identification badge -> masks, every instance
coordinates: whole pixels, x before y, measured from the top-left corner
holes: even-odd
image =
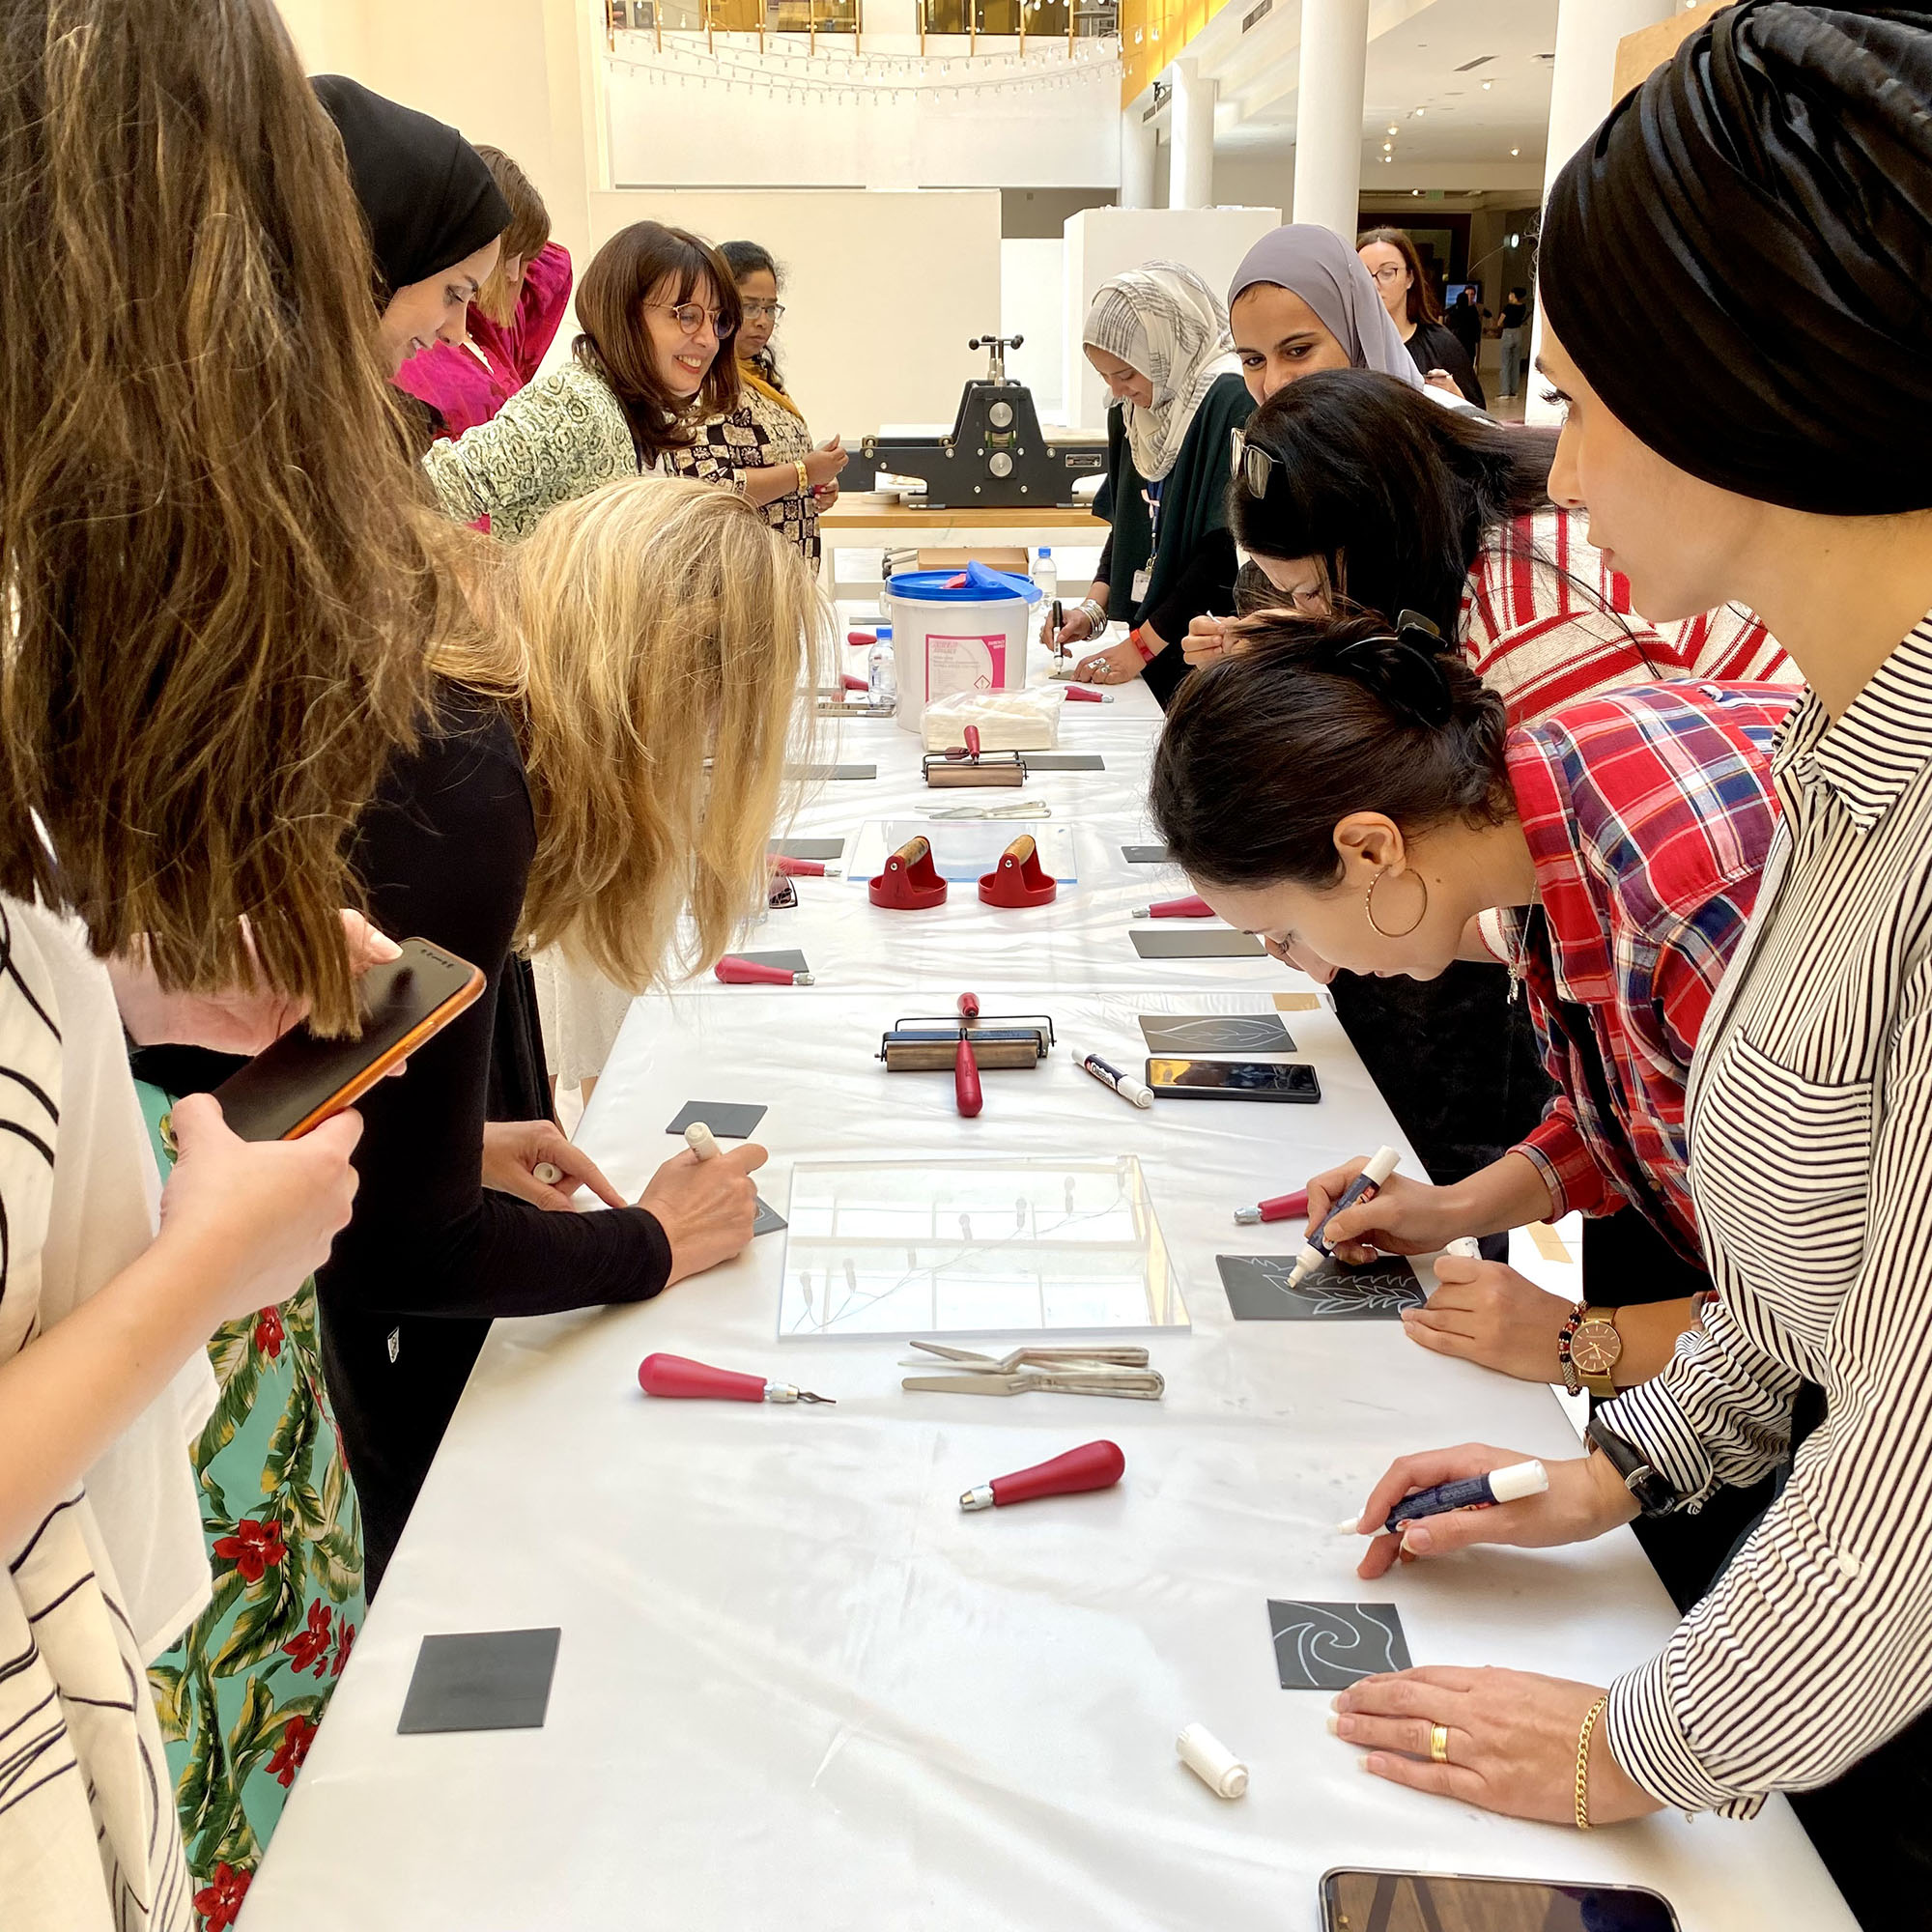
[[[1151,584],[1151,565],[1141,569],[1134,573],[1131,582],[1130,597],[1136,608],[1146,599]]]

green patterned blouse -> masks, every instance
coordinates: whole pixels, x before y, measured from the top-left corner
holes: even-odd
[[[467,524],[488,515],[493,535],[516,542],[527,536],[548,509],[640,469],[632,436],[619,401],[600,376],[575,360],[514,394],[492,420],[472,427],[458,441],[438,440],[423,459],[424,469],[447,514]]]

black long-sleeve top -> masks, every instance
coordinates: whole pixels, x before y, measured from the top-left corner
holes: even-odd
[[[500,708],[471,694],[445,687],[434,734],[392,768],[358,828],[352,852],[375,923],[394,937],[420,936],[486,969],[489,986],[472,1008],[412,1057],[404,1076],[379,1083],[359,1103],[365,1126],[355,1159],[360,1179],[354,1216],[318,1277],[326,1372],[345,1450],[361,1498],[370,1588],[384,1568],[494,1317],[540,1315],[647,1298],[664,1289],[670,1267],[669,1244],[654,1215],[636,1208],[581,1214],[551,1212],[480,1184],[485,1118],[542,1119],[551,1111],[540,1055],[514,1046],[529,1038],[526,980],[510,954],[536,840],[532,812],[517,741]]]
[[[1440,324],[1419,323],[1406,345],[1416,367],[1426,378],[1432,368],[1442,368],[1453,378],[1464,398],[1478,408],[1486,408],[1486,397],[1468,351],[1453,329]]]

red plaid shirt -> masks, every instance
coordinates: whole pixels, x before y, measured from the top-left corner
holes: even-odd
[[[1616,690],[1569,706],[1508,736],[1507,767],[1536,872],[1542,916],[1503,915],[1511,964],[1527,984],[1545,1065],[1560,1090],[1538,1128],[1517,1148],[1539,1168],[1552,1196],[1552,1216],[1660,1203],[1687,1255],[1699,1252],[1688,1174],[1685,1100],[1690,1061],[1712,996],[1747,923],[1778,814],[1769,762],[1775,733],[1800,693],[1780,686],[1684,682]],[[1604,1075],[1594,1082],[1580,1043],[1592,1042]],[[1574,1033],[1554,1009],[1567,1002]]]
[[[1488,686],[1504,697],[1511,724],[1530,723],[1601,691],[1680,677],[1798,685],[1799,672],[1757,616],[1735,606],[1661,626],[1632,611],[1630,585],[1584,538],[1581,520],[1552,509],[1490,532],[1467,579],[1462,607],[1461,639],[1465,657]]]

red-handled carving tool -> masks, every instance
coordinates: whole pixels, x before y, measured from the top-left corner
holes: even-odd
[[[657,1397],[837,1406],[834,1400],[784,1382],[771,1381],[757,1376],[718,1368],[670,1353],[652,1353],[644,1358],[639,1369],[639,1382],[644,1393]]]
[[[980,1009],[977,995],[969,992],[960,996],[956,1005],[962,1023],[954,1059],[955,1101],[958,1113],[965,1118],[976,1118],[982,1110],[982,1095],[979,1068],[970,1037],[970,1024],[979,1017]]]
[[[1133,910],[1133,918],[1165,919],[1197,919],[1214,917],[1212,909],[1202,897],[1192,895],[1154,903],[1147,907]]]
[[[1067,701],[1109,703],[1114,701],[1111,694],[1105,694],[1075,684],[1068,683],[1065,687],[1065,694]]]
[[[867,678],[847,672],[841,674],[842,688],[848,692],[869,692],[870,686]]]
[[[1263,1201],[1258,1206],[1236,1208],[1234,1218],[1237,1224],[1246,1226],[1306,1217],[1308,1209],[1308,1194],[1306,1188],[1290,1194]]]
[[[858,646],[862,645],[869,646],[878,640],[874,633],[851,629],[847,634],[846,641],[848,645]]]
[[[728,984],[809,985],[813,983],[812,974],[769,965],[726,954],[717,962],[714,968],[714,976],[720,981]]]
[[[976,1511],[1053,1495],[1105,1489],[1119,1482],[1124,1470],[1124,1455],[1115,1443],[1104,1439],[1091,1442],[1037,1465],[998,1478],[961,1493],[961,1510]]]
[[[830,867],[820,861],[796,858],[781,854],[772,856],[769,862],[772,871],[781,875],[792,877],[840,877],[841,873],[839,867]]]

